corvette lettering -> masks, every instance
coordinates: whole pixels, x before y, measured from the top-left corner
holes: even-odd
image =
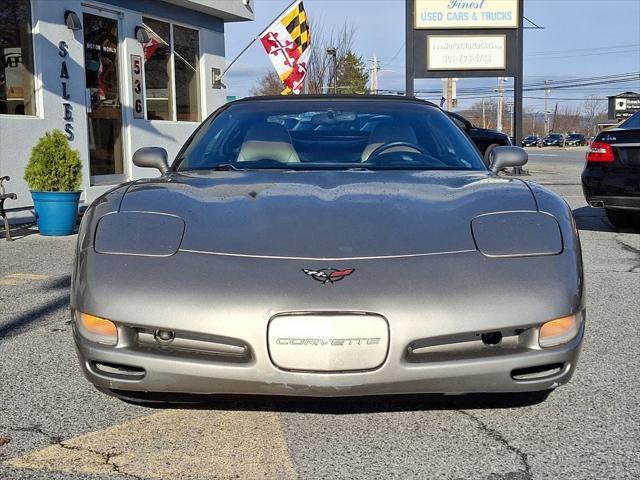
[[[356,269],[345,269],[341,270],[335,269],[327,269],[315,270],[303,269],[303,272],[307,275],[311,277],[315,280],[324,284],[333,284],[342,280],[353,273]]]
[[[346,346],[351,346],[355,345],[359,346],[372,345],[378,345],[382,339],[378,338],[336,338],[332,339],[314,338],[284,338],[276,338],[276,344],[281,345],[304,346],[329,346],[333,347]]]

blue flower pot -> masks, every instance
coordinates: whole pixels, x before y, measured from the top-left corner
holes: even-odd
[[[80,198],[82,192],[38,192],[32,191],[31,193],[34,203],[34,207],[37,219],[37,225],[42,236],[65,236],[74,234],[75,230]]]

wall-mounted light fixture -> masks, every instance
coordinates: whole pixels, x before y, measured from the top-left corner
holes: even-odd
[[[139,43],[144,44],[148,44],[151,40],[151,36],[147,29],[143,26],[137,26],[135,30],[135,37]]]
[[[67,10],[64,15],[65,21],[66,26],[71,30],[82,30],[82,24],[79,17],[76,12]]]

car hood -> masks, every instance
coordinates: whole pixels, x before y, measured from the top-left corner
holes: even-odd
[[[155,212],[180,216],[185,222],[185,230],[180,249],[206,253],[293,258],[341,259],[431,254],[476,250],[471,230],[471,219],[486,213],[505,211],[536,211],[536,203],[527,185],[519,179],[500,179],[487,172],[345,171],[248,171],[244,172],[197,172],[173,173],[158,179],[138,181],[130,187],[122,200],[120,211]]]

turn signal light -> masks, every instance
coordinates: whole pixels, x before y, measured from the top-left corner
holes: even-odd
[[[560,345],[566,343],[575,338],[579,331],[581,323],[581,317],[578,315],[573,315],[554,320],[546,323],[540,328],[539,337],[539,345],[544,348]]]
[[[99,317],[83,313],[77,313],[77,324],[81,335],[88,340],[94,342],[107,345],[116,345],[118,340],[117,327],[113,322]]]
[[[587,162],[592,163],[609,163],[614,162],[614,155],[613,150],[610,144],[602,142],[593,142],[590,146],[586,156]]]

